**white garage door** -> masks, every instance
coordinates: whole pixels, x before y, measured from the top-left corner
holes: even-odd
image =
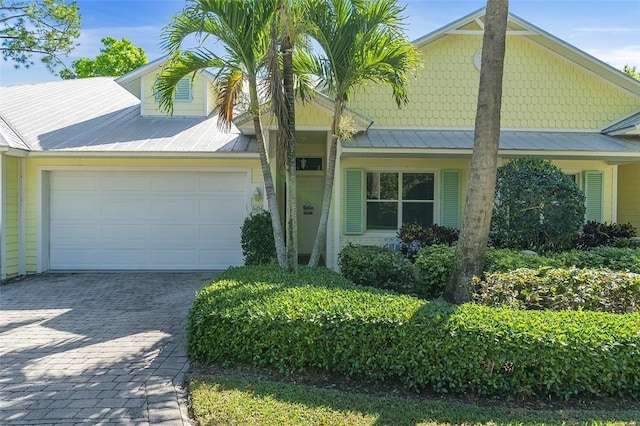
[[[173,270],[220,269],[243,263],[240,241],[240,227],[247,214],[247,172],[221,172],[95,171],[50,171],[49,229],[50,241],[49,264],[51,270]]]

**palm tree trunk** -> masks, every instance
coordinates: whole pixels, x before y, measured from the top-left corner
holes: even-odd
[[[344,104],[343,99],[336,99],[334,106],[334,114],[331,132],[331,140],[326,170],[325,184],[320,219],[315,241],[309,261],[308,266],[313,267],[318,266],[321,255],[326,245],[327,228],[328,220],[332,197],[332,190],[335,177],[335,169],[337,154],[337,146],[339,139],[339,132]]]
[[[283,80],[288,118],[287,123],[285,148],[286,152],[285,171],[286,193],[287,206],[286,211],[286,248],[288,269],[297,273],[298,267],[298,246],[297,223],[297,192],[296,167],[295,111],[294,77],[292,56],[293,52],[293,45],[289,36],[284,36],[282,41],[281,48],[283,59]]]
[[[508,0],[488,0],[486,10],[477,108],[475,125],[474,146],[463,222],[451,274],[444,295],[448,301],[458,304],[465,303],[471,299],[471,284],[472,278],[482,273],[491,220],[495,191],[500,129],[500,117],[508,8]]]
[[[283,268],[287,268],[287,263],[286,250],[283,235],[282,228],[273,178],[270,167],[261,124],[259,103],[255,79],[250,79],[249,85],[250,99],[250,104],[258,148],[263,176],[268,207],[271,217],[277,257],[279,266]]]

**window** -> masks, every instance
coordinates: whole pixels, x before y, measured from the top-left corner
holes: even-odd
[[[434,209],[435,189],[433,173],[407,173],[367,172],[366,177],[366,230],[396,230],[405,223],[421,222],[425,227],[434,223]]]
[[[178,81],[174,94],[174,101],[183,102],[187,102],[192,100],[192,87],[190,78],[183,78]]]

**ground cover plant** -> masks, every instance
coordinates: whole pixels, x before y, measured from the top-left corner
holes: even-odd
[[[372,382],[398,381],[405,389],[418,390],[425,389],[440,393],[472,393],[477,395],[553,397],[566,398],[588,396],[640,396],[640,312],[622,315],[582,311],[575,312],[525,311],[466,304],[457,307],[372,288],[356,286],[328,269],[303,270],[298,274],[291,274],[274,267],[231,268],[198,293],[189,315],[187,330],[187,351],[195,361],[227,365],[244,364],[270,368],[285,374],[320,371]]]
[[[638,417],[636,407],[615,410],[595,409],[588,410],[562,407],[525,407],[512,404],[480,403],[450,399],[417,397],[395,392],[380,393],[369,389],[345,390],[332,383],[321,382],[315,386],[305,383],[278,380],[274,378],[231,371],[193,377],[189,382],[189,387],[194,418],[201,425],[291,425],[302,426],[306,425],[397,426],[442,426],[454,424],[530,426],[534,425],[579,424],[635,425]]]

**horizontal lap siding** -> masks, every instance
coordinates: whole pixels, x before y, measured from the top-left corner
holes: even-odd
[[[618,212],[617,223],[632,223],[635,228],[640,232],[640,163],[633,163],[635,164],[620,165],[618,169]]]
[[[11,278],[18,275],[19,267],[19,240],[18,236],[19,230],[19,191],[20,187],[19,180],[19,158],[7,156],[5,162],[6,189],[5,198],[6,205],[5,207],[6,219],[6,268],[7,278]]]

